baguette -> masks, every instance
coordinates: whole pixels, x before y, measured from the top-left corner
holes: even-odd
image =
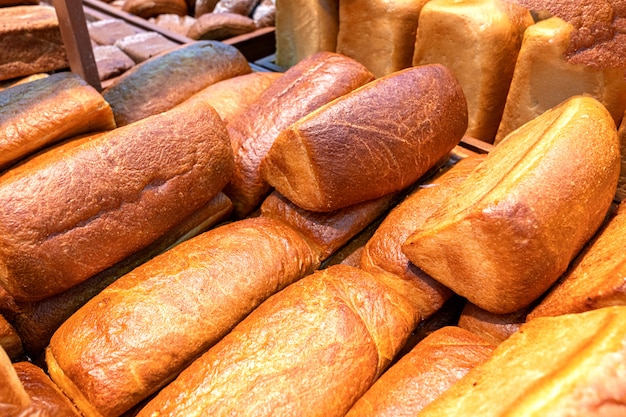
[[[525,323],[520,330],[496,347],[489,359],[473,368],[459,381],[421,411],[420,417],[447,416],[482,416],[486,417],[505,416],[617,416],[626,413],[624,366],[626,354],[626,306],[605,308],[583,313],[540,318]]]
[[[186,44],[145,61],[126,72],[107,87],[102,93],[105,100],[111,105],[117,126],[123,126],[151,115],[157,114],[170,109],[204,88],[219,81],[239,75],[250,73],[251,69],[245,57],[235,47],[214,41],[199,41],[190,44]]]
[[[125,275],[92,299],[66,321],[55,333],[46,352],[46,361],[51,376],[86,416],[119,416],[166,384],[198,356],[222,338],[234,326],[267,297],[315,269],[319,263],[304,240],[290,227],[266,218],[246,219],[221,226],[180,244]]]
[[[432,0],[425,4],[420,14],[412,61],[413,65],[419,65],[439,63],[448,67],[458,79],[467,98],[468,112],[468,125],[467,134],[488,143],[493,143],[499,126],[525,30],[534,23],[528,10],[507,0]]]
[[[484,158],[481,154],[464,158],[435,179],[420,186],[389,213],[364,248],[360,262],[360,266],[363,270],[379,274],[383,276],[390,275],[388,283],[411,299],[414,304],[419,307],[422,318],[428,318],[444,304],[452,295],[452,291],[426,274],[409,261],[407,257],[401,250],[402,245],[408,236],[422,224],[436,210],[447,195],[451,194],[454,190]]]
[[[626,296],[624,284],[624,278],[626,271],[626,255],[623,250],[622,243],[626,236],[626,207],[620,205],[615,216],[610,219],[589,244],[579,255],[571,267],[545,296],[537,306],[530,311],[526,319],[530,320],[544,316],[553,316],[572,313],[578,313],[609,306],[626,304]]]
[[[182,107],[94,137],[74,140],[48,151],[9,171],[0,177],[0,265],[0,283],[13,297],[22,301],[36,301],[64,291],[112,265],[151,243],[173,226],[205,204],[222,189],[232,173],[233,160],[227,132],[217,113],[208,105],[195,102],[195,105]]]
[[[389,289],[372,275],[359,269],[343,265],[334,265],[302,279],[265,301],[217,344],[189,366],[178,378],[162,390],[138,413],[137,417],[184,415],[188,417],[211,415],[266,416],[343,416],[352,405],[387,367],[419,320],[419,315],[410,302]]]
[[[64,139],[87,133],[114,129],[116,127],[111,108],[101,94],[78,76],[68,72],[63,72],[17,86],[0,92],[0,171],[33,152]]]
[[[619,145],[615,125],[609,112],[596,99],[581,96],[570,99],[515,131],[491,151],[483,162],[422,226],[411,235],[401,249],[413,263],[434,278],[478,306],[493,313],[510,313],[529,305],[551,286],[566,269],[571,261],[601,225],[615,195],[620,164]]]
[[[232,210],[232,203],[221,191],[211,201],[165,233],[154,242],[112,266],[75,286],[59,294],[35,302],[17,302],[17,311],[13,316],[12,321],[23,342],[24,348],[31,357],[39,357],[48,345],[52,336],[59,326],[88,301],[109,285],[119,278],[150,259],[174,246],[211,228],[217,224],[227,219]]]
[[[492,344],[471,332],[455,326],[446,326],[435,331],[426,337],[381,376],[373,385],[354,405],[345,416],[348,417],[367,416],[374,417],[390,417],[415,416],[422,409],[464,376],[471,369],[489,358],[494,348]]]
[[[225,193],[233,200],[235,216],[242,218],[254,211],[260,204],[271,188],[261,177],[260,164],[280,132],[291,124],[312,111],[334,99],[348,93],[372,80],[372,75],[359,63],[349,58],[333,53],[318,53],[302,61],[284,73],[280,79],[270,85],[246,110],[230,121],[227,127],[231,138],[235,159],[235,170],[232,180],[225,189]]]
[[[443,158],[459,143],[467,126],[467,110],[463,92],[451,72],[441,65],[430,65],[403,70],[376,80],[317,109],[282,131],[261,163],[261,174],[266,181],[296,205],[307,210],[326,212],[356,204],[404,189],[416,181]]]

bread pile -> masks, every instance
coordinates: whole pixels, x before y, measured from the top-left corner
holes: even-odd
[[[87,123],[69,134],[52,124],[56,138],[33,149],[23,145],[20,134],[13,140],[22,153],[0,173],[0,365],[5,384],[0,389],[0,410],[8,415],[160,416],[249,415],[469,415],[602,414],[624,412],[626,313],[620,271],[624,212],[615,198],[621,171],[620,133],[608,105],[588,94],[574,94],[529,120],[480,155],[460,146],[470,129],[470,103],[461,81],[446,64],[424,63],[377,76],[358,60],[328,50],[308,55],[281,74],[255,73],[235,48],[213,41],[200,41],[144,61],[97,96],[106,116],[83,110],[94,96],[85,92],[77,103],[56,92],[51,100]],[[64,79],[56,74],[0,91],[0,100],[26,88],[45,98]],[[12,106],[5,132],[22,131],[41,110]]]

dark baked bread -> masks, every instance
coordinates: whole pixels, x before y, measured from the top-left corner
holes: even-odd
[[[467,126],[467,109],[463,92],[451,72],[441,65],[430,65],[399,71],[374,81],[327,104],[297,121],[280,133],[261,164],[261,174],[266,181],[283,195],[298,206],[311,211],[332,211],[401,190],[412,184],[443,158],[459,143]]]
[[[296,415],[303,416],[343,416],[351,406],[385,370],[419,320],[419,316],[409,301],[392,291],[369,273],[344,265],[334,265],[302,279],[265,301],[218,343],[193,363],[143,408],[138,415],[142,417],[156,415],[165,416],[184,415],[188,417],[214,415],[262,416]]]
[[[9,171],[0,177],[0,265],[0,284],[14,297],[23,301],[39,300],[61,292],[85,280],[149,244],[215,196],[229,179],[233,168],[232,151],[227,133],[217,113],[207,104],[196,103],[192,106],[183,106],[98,136],[74,140],[48,151]]]
[[[460,379],[471,369],[489,358],[495,346],[471,332],[455,326],[446,326],[435,331],[420,342],[382,375],[373,385],[354,405],[345,417],[369,416],[390,417],[415,416],[422,409]]]
[[[141,119],[170,109],[209,85],[225,79],[251,72],[250,66],[243,54],[235,47],[214,41],[201,41],[182,45],[168,52],[145,61],[126,72],[103,91],[104,98],[111,106],[118,126],[122,126]]]
[[[619,146],[615,124],[609,112],[597,100],[579,95],[565,102],[516,130],[490,152],[486,158],[426,222],[403,244],[403,251],[412,262],[431,276],[474,304],[493,313],[510,313],[529,305],[551,286],[567,268],[572,260],[601,225],[615,195],[620,164]]]
[[[262,301],[292,282],[313,271],[319,264],[306,242],[292,228],[270,219],[259,217],[226,224],[186,241],[128,273],[92,299],[65,322],[53,336],[46,352],[46,361],[52,378],[86,415],[118,416],[166,384],[198,356],[218,341]]]
[[[62,72],[10,88],[0,92],[0,171],[22,158],[46,146],[67,138],[87,133],[114,129],[116,127],[111,108],[100,93],[78,76],[69,72]]]
[[[269,192],[270,187],[261,176],[260,169],[261,162],[281,131],[312,111],[334,99],[343,95],[372,80],[373,76],[359,63],[349,58],[333,53],[318,53],[302,61],[284,73],[280,79],[270,85],[256,101],[237,117],[230,121],[227,127],[231,137],[235,158],[235,173],[225,192],[235,204],[235,214],[239,217],[244,217],[255,209]]]

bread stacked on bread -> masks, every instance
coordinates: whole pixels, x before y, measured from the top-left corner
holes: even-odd
[[[78,76],[68,72],[61,72],[30,82],[15,86],[0,92],[0,171],[40,149],[64,139],[87,133],[114,129],[116,127],[111,108],[99,92]]]

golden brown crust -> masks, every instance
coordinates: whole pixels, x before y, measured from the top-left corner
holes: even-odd
[[[235,118],[257,99],[270,84],[282,76],[282,73],[272,72],[253,72],[251,73],[237,76],[218,82],[207,87],[190,97],[188,100],[202,100],[211,104],[226,124]]]
[[[47,356],[56,362],[56,367],[50,370],[52,378],[70,395],[86,402],[104,416],[117,416],[163,386],[194,359],[215,343],[260,303],[273,293],[314,270],[319,263],[304,240],[292,228],[267,218],[251,218],[222,226],[185,242],[144,264],[118,280],[91,300],[61,326],[52,338]]]
[[[526,307],[512,313],[506,314],[494,314],[482,309],[475,305],[468,302],[461,313],[458,322],[458,326],[467,330],[491,342],[492,344],[497,345],[506,339],[518,330],[521,325],[525,322],[526,316],[531,309],[530,307]]]
[[[529,305],[551,286],[566,269],[569,263],[600,226],[611,204],[616,188],[619,171],[619,146],[615,125],[608,111],[594,98],[580,96],[571,99],[523,126],[494,148],[487,157],[427,221],[423,226],[407,239],[402,249],[411,261],[434,278],[485,310],[495,313],[510,313]]]
[[[339,26],[336,51],[360,62],[378,78],[409,67],[412,65],[414,47],[420,12],[427,0],[415,0],[392,2],[380,0],[361,2],[339,2]]]
[[[14,327],[10,324],[4,316],[0,314],[0,348],[1,346],[11,360],[16,360],[24,354],[24,352],[21,339]]]
[[[528,315],[527,320],[545,316],[553,316],[571,313],[577,313],[609,306],[626,304],[626,284],[624,280],[626,273],[626,259],[621,242],[625,240],[626,228],[626,207],[620,206],[617,215],[611,218],[584,250],[579,255],[568,271],[555,285],[535,308]]]
[[[0,347],[0,380],[3,382],[0,385],[0,407],[5,407],[7,409],[13,413],[17,414],[16,411],[18,412],[30,406],[31,402],[27,392],[19,379],[11,361],[2,347]],[[4,408],[0,408],[1,412]]]
[[[222,13],[208,13],[199,17],[189,29],[187,36],[192,39],[200,40],[204,39],[211,40],[221,40],[251,32],[256,30],[256,25],[252,18],[247,16],[236,13],[220,12]]]
[[[441,307],[452,294],[450,290],[430,277],[410,262],[401,249],[403,243],[439,206],[442,201],[454,190],[485,157],[477,155],[462,160],[453,167],[433,180],[422,185],[393,209],[386,217],[372,237],[365,246],[360,262],[360,267],[368,272],[391,274],[388,283],[411,299],[415,305],[419,306],[421,317],[427,318]]]
[[[143,62],[122,75],[103,91],[104,98],[111,105],[118,127],[161,112],[170,109],[209,85],[228,78],[249,73],[251,69],[245,57],[235,47],[214,41],[201,41],[183,45],[163,54]]]
[[[110,130],[116,127],[111,108],[104,100],[101,94],[77,75],[67,72],[63,72],[14,87],[0,93],[0,170],[4,169],[16,161],[44,147],[64,139],[91,132]]]
[[[524,8],[508,3],[504,0],[467,0],[463,1],[443,0],[435,0],[427,2],[420,15],[420,21],[415,42],[413,65],[419,65],[437,63],[445,65],[452,71],[462,87],[468,103],[468,125],[467,134],[488,143],[493,143],[503,111],[525,29],[534,23],[530,13]]]
[[[221,192],[207,204],[186,218],[179,224],[169,230],[150,245],[133,254],[109,268],[93,276],[79,284],[61,293],[36,302],[17,302],[16,312],[13,316],[12,321],[23,341],[24,347],[29,355],[33,357],[38,357],[48,345],[53,334],[59,326],[84,304],[117,279],[148,260],[177,244],[201,233],[211,228],[215,225],[227,219],[232,210],[232,202]]]
[[[600,416],[622,416],[626,410],[626,387],[624,383],[624,370],[626,330],[626,306],[607,308],[576,314],[539,318],[524,324],[521,329],[499,345],[488,360],[476,366],[448,390],[421,411],[420,417],[447,416],[479,416],[490,417],[542,415],[565,416],[569,415]]]
[[[319,53],[304,60],[284,73],[282,77],[267,88],[261,96],[227,126],[231,139],[235,156],[235,173],[225,192],[235,204],[235,212],[238,217],[244,217],[255,209],[269,192],[270,187],[261,176],[260,164],[280,132],[294,122],[332,100],[343,95],[372,80],[372,75],[362,65],[351,59],[334,53]]]
[[[299,208],[275,191],[262,202],[261,211],[263,216],[273,218],[289,225],[302,234],[322,261],[326,259],[378,217],[388,210],[396,200],[397,196],[393,194],[335,211],[326,213],[312,212]]]
[[[0,7],[0,43],[1,47],[0,60],[0,80],[6,80],[33,74],[68,68],[68,63],[60,31],[57,17],[54,8],[47,5],[25,5],[27,6]]]
[[[80,415],[72,403],[41,368],[29,362],[23,361],[18,362],[13,365],[19,378],[31,400],[30,410],[36,415],[41,412],[44,416],[73,417],[79,417]]]
[[[373,385],[354,405],[345,417],[369,416],[388,417],[415,416],[422,409],[460,379],[472,368],[488,359],[495,346],[475,334],[455,326],[446,326],[432,333],[420,342],[379,378]]]
[[[23,301],[34,301],[59,293],[81,282],[149,244],[216,195],[228,180],[233,168],[232,152],[226,130],[218,115],[208,104],[194,103],[97,136],[68,142],[6,172],[0,179],[0,265],[0,282],[12,296]]]
[[[266,181],[296,205],[307,210],[325,212],[339,209],[401,190],[412,184],[450,152],[459,142],[467,126],[467,108],[461,88],[450,71],[440,65],[428,65],[400,71],[374,81],[319,108],[291,125],[280,133],[261,164],[261,174]]]
[[[377,281],[376,277],[359,269],[343,265],[335,265],[296,282],[263,303],[216,345],[186,369],[178,378],[159,393],[137,416],[150,416],[154,411],[162,415],[183,415],[187,416],[236,414],[243,416],[282,415],[321,416],[342,416],[357,399],[383,371],[404,343],[419,317],[409,302]]]

